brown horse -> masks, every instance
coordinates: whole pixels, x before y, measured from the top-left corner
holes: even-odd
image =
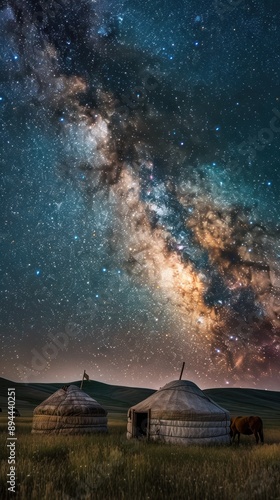
[[[231,442],[233,443],[237,434],[238,438],[238,445],[240,441],[240,434],[249,435],[254,434],[256,440],[256,444],[258,444],[260,438],[262,445],[264,442],[263,427],[263,423],[261,418],[257,416],[247,416],[245,417],[240,416],[232,418],[231,417],[230,434],[231,438],[232,438]]]

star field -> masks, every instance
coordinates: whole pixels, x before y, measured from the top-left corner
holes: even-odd
[[[4,0],[0,2],[0,104],[1,226],[0,239],[1,295],[0,306],[1,376],[24,381],[78,380],[85,367],[91,378],[110,383],[158,387],[178,375],[182,361],[186,362],[186,376],[202,387],[235,386],[279,389],[280,303],[279,149],[280,145],[279,42],[278,31],[280,11],[273,1],[247,1],[234,6],[229,2],[157,1],[152,2],[83,0],[78,4],[73,0]]]

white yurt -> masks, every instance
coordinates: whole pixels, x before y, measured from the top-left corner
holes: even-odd
[[[63,434],[73,434],[92,433],[107,432],[107,411],[96,401],[76,386],[70,385],[61,388],[35,408],[33,412],[33,418],[32,433]]]
[[[170,443],[191,445],[230,444],[230,416],[229,412],[221,407],[203,393],[203,392],[197,385],[190,381],[186,380],[177,380],[169,383],[143,401],[130,408],[128,412],[127,438],[140,437],[156,441],[160,441]]]

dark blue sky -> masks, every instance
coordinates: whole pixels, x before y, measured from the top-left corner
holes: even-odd
[[[157,387],[176,376],[184,359],[188,367],[186,376],[204,387],[228,385],[277,388],[279,383],[279,319],[280,303],[279,180],[280,114],[279,74],[279,9],[273,1],[220,2],[192,1],[120,2],[55,2],[13,0],[0,2],[0,70],[1,260],[1,375],[16,380],[75,380],[86,368],[91,378],[116,383]]]

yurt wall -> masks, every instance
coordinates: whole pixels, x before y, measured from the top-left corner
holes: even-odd
[[[107,432],[107,411],[96,401],[84,392],[74,385],[62,387],[46,400],[36,407],[33,413],[33,420],[32,433],[65,434],[75,434],[88,433]]]
[[[128,413],[127,434],[127,438],[145,438],[157,441],[186,444],[230,444],[230,416],[228,411],[222,408],[204,394],[192,381],[180,381],[171,382],[145,400],[131,408]]]

